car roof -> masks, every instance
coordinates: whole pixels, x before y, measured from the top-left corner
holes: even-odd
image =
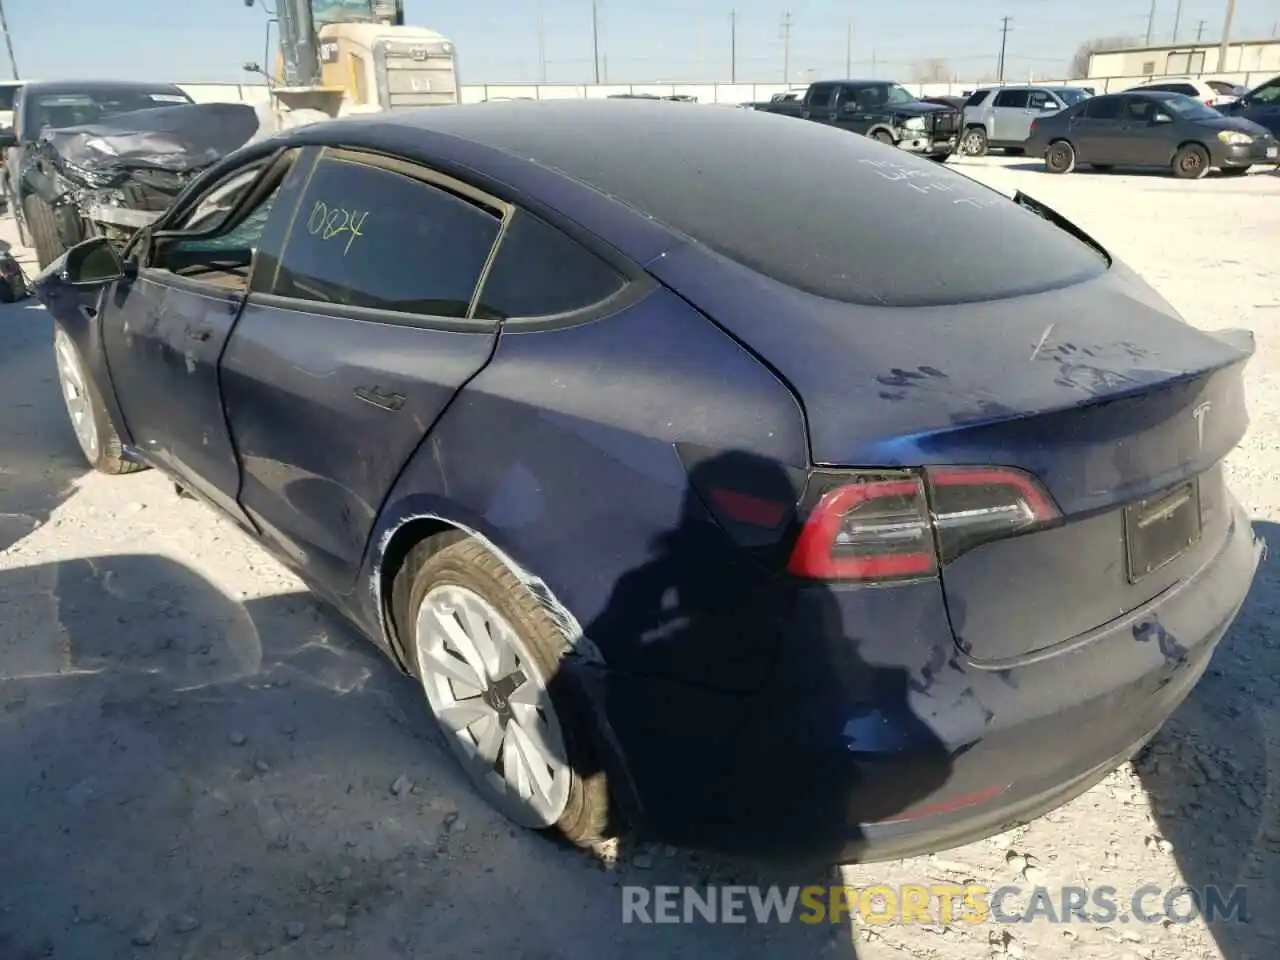
[[[131,91],[144,92],[161,90],[183,92],[176,84],[163,82],[121,81],[103,80],[63,80],[59,81],[38,81],[25,83],[26,90],[34,94],[91,93],[102,91]]]

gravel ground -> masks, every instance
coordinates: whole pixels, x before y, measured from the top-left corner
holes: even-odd
[[[842,871],[849,884],[1111,885],[1122,904],[1143,885],[1246,885],[1252,923],[969,924],[622,926],[620,884],[823,883],[830,878],[781,876],[747,865],[660,848],[572,852],[511,828],[475,799],[441,746],[413,685],[307,594],[293,577],[202,506],[179,498],[155,472],[122,478],[87,475],[56,393],[48,318],[37,305],[0,307],[0,384],[5,419],[0,451],[0,960],[285,957],[615,956],[940,958],[1035,957],[1268,960],[1280,955],[1280,633],[1273,632],[1280,559],[1264,565],[1250,600],[1201,685],[1143,756],[1073,803],[1023,829],[935,856]],[[1280,381],[1280,174],[1182,183],[1159,177],[1043,174],[1027,161],[989,158],[954,165],[1002,190],[1024,189],[1070,216],[1133,264],[1196,325],[1253,327],[1260,349],[1248,375],[1254,428],[1229,462],[1233,486],[1264,534],[1280,546]]]

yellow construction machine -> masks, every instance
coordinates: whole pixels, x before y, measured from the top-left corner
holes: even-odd
[[[246,64],[247,70],[266,74],[274,112],[279,128],[349,114],[459,103],[460,95],[456,51],[451,41],[431,29],[404,25],[403,0],[275,0],[275,10],[266,7],[267,0],[243,0],[248,7],[260,2],[268,14],[267,47],[270,51],[272,24],[277,27],[278,47],[274,68],[269,75],[259,64]]]

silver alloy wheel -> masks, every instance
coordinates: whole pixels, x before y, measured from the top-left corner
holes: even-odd
[[[457,585],[440,585],[428,591],[418,610],[415,627],[415,649],[421,680],[432,711],[475,784],[495,807],[522,826],[541,830],[560,820],[567,804],[571,775],[562,732],[544,679],[517,631],[489,602],[473,591]]]
[[[964,142],[964,152],[969,155],[976,156],[982,147],[982,141],[980,135],[975,131],[971,131],[966,136]]]
[[[64,401],[78,442],[86,458],[92,463],[96,463],[99,455],[100,440],[84,371],[77,351],[64,331],[57,329],[55,335],[55,351],[56,365]]]

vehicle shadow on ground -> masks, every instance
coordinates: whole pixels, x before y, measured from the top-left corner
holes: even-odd
[[[1160,178],[1176,181],[1177,179],[1169,169],[1116,167],[1105,170],[1100,170],[1086,164],[1082,164],[1073,170],[1070,176],[1093,176],[1102,177],[1117,176],[1147,178]],[[1049,176],[1062,176],[1055,174],[1049,174],[1045,167],[1043,160],[1020,162],[1002,165],[1001,169],[1044,173]],[[1212,169],[1201,179],[1212,180],[1223,180],[1240,179],[1239,175],[1226,174],[1217,169]],[[1255,171],[1251,170],[1249,175],[1254,175]]]
[[[0,433],[0,547],[0,553],[44,523],[54,509],[71,494],[73,481],[88,470],[73,433],[60,393],[53,355],[51,320],[33,297],[19,302],[0,305],[0,382],[4,387],[6,401]]]
[[[236,960],[253,952],[307,958],[329,952],[366,957],[491,956],[854,956],[847,918],[840,925],[622,925],[622,885],[701,884],[738,868],[722,859],[679,854],[646,869],[565,849],[510,825],[479,800],[441,744],[416,685],[308,594],[294,593],[237,601],[181,563],[153,554],[103,556],[0,571],[0,652],[26,646],[22,672],[6,669],[0,687],[0,839],[6,867],[0,879],[0,957],[111,960],[142,955]],[[738,883],[824,882],[767,869]]]
[[[1209,671],[1134,764],[1148,794],[1162,837],[1169,842],[1186,883],[1201,893],[1203,909],[1224,960],[1253,960],[1280,955],[1280,711],[1280,631],[1276,627],[1280,604],[1280,524],[1255,521],[1254,530],[1270,544],[1271,556],[1263,561],[1241,613],[1216,652]],[[1207,918],[1212,906],[1228,907],[1235,890],[1243,890],[1246,918],[1220,908],[1217,920]],[[1161,909],[1157,897],[1147,907]],[[1187,912],[1185,897],[1178,912]]]

